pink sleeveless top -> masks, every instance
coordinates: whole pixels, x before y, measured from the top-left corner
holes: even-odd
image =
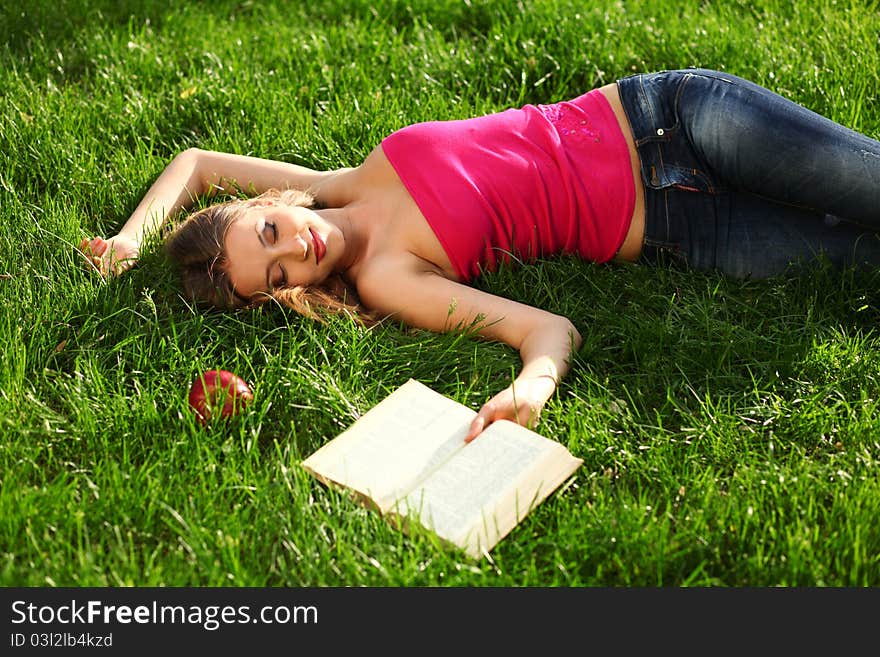
[[[420,123],[403,128],[382,140],[383,151],[436,235],[461,279],[467,281],[513,256],[524,261],[557,254],[575,254],[600,263],[613,258],[625,239],[634,207],[635,193],[628,147],[612,109],[603,95],[595,90],[569,101],[548,105],[531,105],[471,119]]]

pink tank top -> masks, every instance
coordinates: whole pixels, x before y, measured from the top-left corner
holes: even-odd
[[[467,281],[513,256],[523,261],[559,254],[576,254],[598,263],[612,259],[624,241],[634,208],[635,194],[628,147],[617,120],[606,98],[595,90],[569,101],[548,105],[529,105],[471,119],[420,123],[403,128],[382,140],[383,151],[436,235],[461,279]]]

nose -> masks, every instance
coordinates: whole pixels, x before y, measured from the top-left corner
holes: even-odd
[[[301,234],[297,234],[294,238],[280,245],[280,248],[285,255],[290,255],[300,260],[306,260],[308,253],[308,243]]]

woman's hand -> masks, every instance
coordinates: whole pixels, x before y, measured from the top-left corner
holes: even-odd
[[[464,442],[470,442],[494,421],[505,419],[515,422],[523,426],[532,427],[536,425],[543,407],[555,390],[556,384],[554,377],[546,375],[533,378],[518,377],[514,383],[484,404],[472,422]]]
[[[100,237],[95,237],[91,239],[83,239],[79,245],[79,249],[87,259],[91,266],[103,276],[119,275],[133,266],[137,260],[139,252],[138,244],[130,238],[121,235],[117,235],[107,240]]]

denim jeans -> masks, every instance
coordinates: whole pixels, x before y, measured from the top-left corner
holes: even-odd
[[[695,268],[718,270],[730,276],[760,278],[782,273],[794,262],[812,260],[821,252],[836,266],[863,264],[880,268],[880,143],[823,117],[753,83],[726,73],[697,68],[630,76],[617,83],[640,157],[647,210],[643,259],[656,260],[664,253]]]

